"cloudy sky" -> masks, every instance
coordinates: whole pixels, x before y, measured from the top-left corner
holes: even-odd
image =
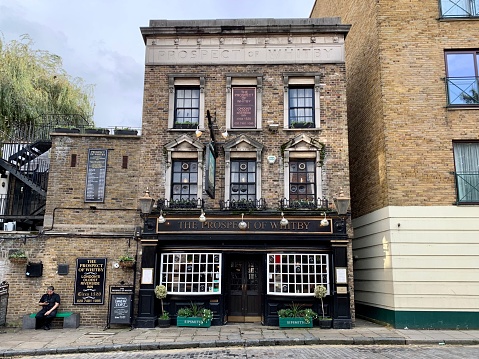
[[[112,0],[83,0],[79,1],[57,0],[0,0],[0,30],[6,42],[13,40],[19,40],[21,35],[28,34],[35,44],[34,48],[48,51],[63,58],[63,68],[73,77],[80,77],[88,84],[94,84],[94,100],[95,104],[94,119],[98,126],[109,127],[120,126],[141,127],[144,61],[145,48],[139,28],[149,26],[149,19],[218,19],[241,18],[308,18],[314,4],[314,0]]]

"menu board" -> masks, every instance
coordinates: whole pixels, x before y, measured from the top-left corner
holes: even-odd
[[[105,284],[106,258],[77,258],[76,274],[75,285],[74,304],[79,304],[100,305],[104,304]]]
[[[104,202],[105,193],[106,175],[108,151],[107,149],[89,149],[87,167],[86,181],[85,198],[85,202]]]
[[[232,90],[232,128],[256,128],[256,88],[252,87],[233,87]]]
[[[132,303],[133,287],[110,287],[110,304],[109,319],[109,323],[118,324],[131,324]]]

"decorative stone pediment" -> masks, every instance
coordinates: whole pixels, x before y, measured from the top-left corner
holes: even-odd
[[[223,147],[225,152],[230,151],[253,152],[257,152],[261,153],[264,146],[259,142],[245,135],[241,135],[225,143]]]
[[[170,142],[165,145],[165,149],[168,151],[182,151],[186,152],[193,151],[198,152],[204,150],[204,145],[200,142],[185,134],[181,136]]]

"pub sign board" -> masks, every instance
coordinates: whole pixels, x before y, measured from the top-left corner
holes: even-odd
[[[76,269],[75,287],[74,300],[73,304],[86,305],[104,305],[106,268],[107,260],[106,258],[77,258]]]
[[[232,128],[256,128],[256,88],[252,87],[233,87],[232,90]]]
[[[108,149],[89,149],[88,156],[86,180],[85,197],[85,202],[104,202],[105,195],[106,175],[107,165]]]
[[[215,150],[213,144],[210,142],[206,149],[206,172],[205,191],[213,200],[215,197],[215,185],[216,167],[216,163]]]

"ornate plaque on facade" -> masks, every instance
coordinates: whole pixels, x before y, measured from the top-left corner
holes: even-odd
[[[106,149],[89,149],[88,158],[86,180],[85,198],[85,202],[104,202],[105,186],[107,162],[108,150]]]
[[[232,90],[232,128],[256,128],[256,88],[252,87],[233,87]]]
[[[81,304],[100,305],[104,304],[105,286],[105,275],[107,258],[77,258],[76,273],[75,285],[74,304]]]

